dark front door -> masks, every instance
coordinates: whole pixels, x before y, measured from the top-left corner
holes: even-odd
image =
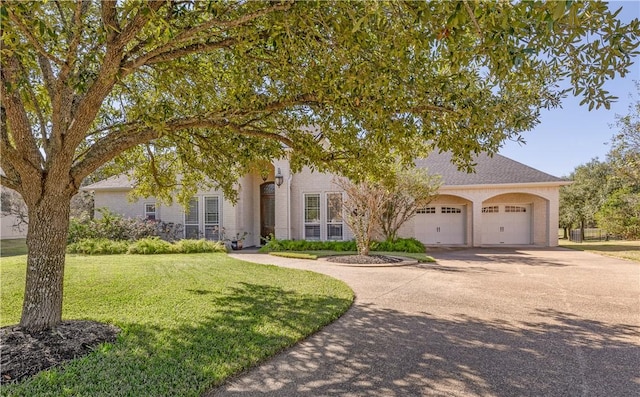
[[[265,239],[275,232],[275,186],[274,182],[268,182],[260,185],[260,204],[261,212],[260,216],[261,222],[261,240]]]

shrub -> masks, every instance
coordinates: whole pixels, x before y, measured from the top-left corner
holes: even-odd
[[[129,247],[129,243],[125,241],[114,241],[103,238],[98,239],[83,239],[77,242],[69,244],[67,247],[67,253],[91,255],[100,255],[121,254],[126,253]]]
[[[132,254],[167,254],[176,252],[174,245],[166,241],[162,240],[158,237],[150,237],[137,240],[130,245],[127,253]]]
[[[402,239],[402,238],[394,241],[374,242],[372,245],[372,250],[375,251],[397,252],[418,253],[425,253],[426,249],[423,243],[419,241],[414,238],[410,238]]]
[[[190,240],[184,239],[173,243],[175,252],[180,253],[196,253],[219,252],[227,252],[226,247],[224,243],[219,241],[211,241],[203,239],[197,240]]]
[[[101,238],[118,241],[128,240],[132,241],[144,238],[158,235],[158,222],[136,218],[126,218],[112,212],[107,209],[103,208],[98,210],[101,214],[101,218],[92,220],[87,217],[75,218],[71,218],[68,239],[68,243],[74,243],[84,239],[92,239]]]
[[[357,246],[355,241],[317,241],[295,240],[278,240],[274,238],[270,238],[268,242],[260,249],[260,252],[304,251],[324,251],[324,250],[341,252],[350,251],[357,251]],[[371,242],[371,251],[403,252],[414,253],[425,253],[425,247],[422,243],[414,238],[400,239],[393,242],[386,241],[384,242]]]

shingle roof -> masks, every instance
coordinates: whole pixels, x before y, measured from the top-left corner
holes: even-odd
[[[108,178],[87,186],[83,187],[82,190],[114,190],[129,189],[133,188],[133,183],[127,175],[119,175]]]
[[[425,159],[420,159],[416,161],[416,166],[420,168],[426,168],[432,173],[441,174],[443,186],[499,184],[528,183],[562,182],[562,179],[543,172],[503,156],[497,154],[492,157],[484,153],[479,155],[473,159],[476,164],[474,173],[468,173],[458,170],[456,165],[451,162],[452,156],[450,152],[433,152]]]
[[[480,154],[473,159],[476,164],[474,173],[468,173],[458,170],[456,165],[451,162],[452,156],[449,152],[438,153],[433,151],[427,158],[416,160],[416,166],[420,168],[426,168],[432,173],[442,175],[443,186],[478,185],[526,183],[562,182],[564,180],[533,168],[498,154],[491,157],[486,154]],[[133,182],[125,175],[111,177],[85,187],[82,190],[121,190],[133,188]]]

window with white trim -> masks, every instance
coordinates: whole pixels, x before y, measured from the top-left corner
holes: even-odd
[[[424,207],[416,210],[416,213],[419,214],[435,214],[436,212],[436,208],[434,207]]]
[[[527,208],[522,206],[505,205],[505,212],[510,213],[523,213],[527,212]]]
[[[154,221],[157,220],[156,205],[156,203],[145,203],[144,208],[145,212],[144,213],[144,217],[146,220],[150,220]]]
[[[204,197],[204,223],[205,239],[210,240],[220,240],[219,225],[220,216],[219,215],[219,197],[215,196],[210,196],[208,197]]]
[[[327,193],[326,198],[327,212],[327,240],[343,240],[343,229],[342,206],[343,198],[342,193]]]
[[[445,214],[455,214],[460,213],[462,212],[461,208],[451,207],[441,207],[441,213]]]
[[[497,206],[488,206],[482,208],[482,213],[498,213],[499,211],[499,207]]]
[[[321,205],[320,194],[304,194],[304,238],[307,240],[321,240],[321,227],[320,223],[321,219],[320,213]]]
[[[188,208],[185,214],[184,230],[186,239],[197,239],[200,237],[199,206],[199,202],[198,197],[192,197],[189,202]]]

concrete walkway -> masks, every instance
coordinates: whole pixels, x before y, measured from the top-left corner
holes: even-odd
[[[640,396],[640,264],[564,249],[465,249],[436,252],[437,264],[381,268],[354,268],[314,261],[295,260],[253,253],[231,255],[249,261],[317,271],[346,281],[357,295],[355,305],[340,319],[294,347],[210,392],[207,396],[577,396]]]

